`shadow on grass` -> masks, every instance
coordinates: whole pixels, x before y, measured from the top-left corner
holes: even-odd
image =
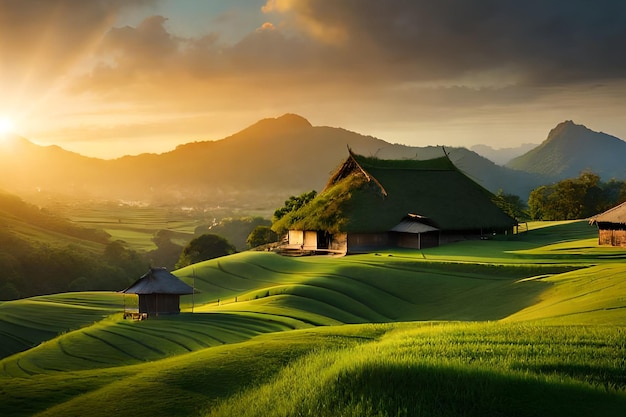
[[[289,405],[294,411],[288,415],[345,416],[372,416],[491,417],[590,416],[622,416],[626,406],[626,395],[613,392],[607,392],[575,382],[551,382],[541,377],[494,373],[484,370],[459,369],[425,366],[385,366],[370,364],[351,371],[341,371],[334,381],[312,398],[293,398],[293,404],[282,404],[282,409]],[[259,415],[272,416],[271,410],[264,410]]]

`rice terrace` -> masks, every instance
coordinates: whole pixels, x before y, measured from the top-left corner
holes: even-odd
[[[359,255],[288,257],[269,252],[248,251],[203,262],[172,272],[184,282],[196,287],[196,295],[181,296],[181,314],[137,321],[123,319],[124,304],[133,302],[132,296],[111,292],[77,292],[35,297],[0,303],[0,416],[127,416],[623,416],[626,406],[626,252],[623,248],[597,246],[597,230],[585,221],[530,223],[528,232],[485,240],[465,241],[422,250],[397,249]]]

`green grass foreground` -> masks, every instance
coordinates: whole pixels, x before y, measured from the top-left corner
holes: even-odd
[[[486,241],[464,242],[422,251],[395,250],[355,256],[286,258],[274,254],[247,252],[198,264],[175,272],[181,279],[194,284],[200,293],[183,299],[183,314],[138,322],[122,320],[121,309],[133,299],[112,293],[68,293],[0,303],[0,416],[138,415],[147,416],[622,416],[626,407],[626,250],[597,247],[593,228],[581,221],[546,225],[533,225],[527,234]]]

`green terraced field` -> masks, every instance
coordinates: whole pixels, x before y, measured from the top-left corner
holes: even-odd
[[[168,230],[172,232],[175,242],[183,245],[193,238],[194,230],[198,225],[202,224],[203,216],[193,211],[185,211],[181,209],[168,209],[161,207],[115,204],[105,205],[80,205],[63,207],[63,213],[75,223],[87,227],[101,229],[110,234],[113,240],[121,240],[127,242],[133,249],[147,251],[156,249],[153,239],[155,233],[159,230]]]
[[[621,416],[626,408],[626,250],[596,246],[595,229],[583,222],[531,225],[530,232],[501,239],[458,243],[421,251],[397,250],[343,257],[284,257],[268,252],[246,252],[197,264],[174,272],[197,289],[197,295],[183,297],[181,315],[137,322],[122,319],[122,307],[137,301],[117,293],[68,293],[0,303],[0,416],[122,415],[395,416],[509,416]]]

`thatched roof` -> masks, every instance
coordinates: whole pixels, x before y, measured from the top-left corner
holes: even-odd
[[[275,228],[303,230],[326,230],[332,232],[355,232],[362,233],[383,232],[391,230],[410,214],[429,219],[428,225],[443,230],[509,229],[518,223],[493,203],[493,195],[459,171],[447,157],[425,160],[382,160],[360,156],[350,152],[349,156],[331,177],[325,189],[312,201],[300,209],[285,216]]]
[[[134,294],[176,294],[181,295],[193,293],[193,288],[182,281],[164,268],[150,268],[150,270],[129,287],[122,291],[123,293]]]
[[[626,224],[626,202],[625,202],[604,212],[593,217],[589,219],[590,224],[603,223]]]

